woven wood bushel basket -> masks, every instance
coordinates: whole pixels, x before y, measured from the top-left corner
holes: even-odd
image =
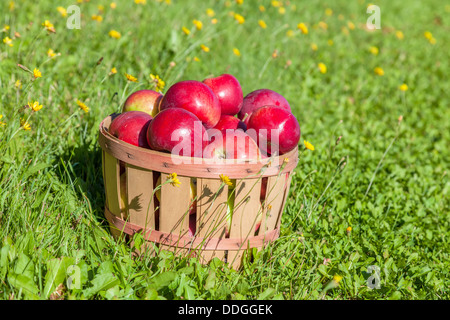
[[[233,268],[238,269],[241,265],[243,256],[247,249],[261,248],[277,239],[279,235],[280,221],[289,190],[292,173],[298,162],[298,148],[284,155],[251,162],[239,162],[232,160],[211,161],[207,159],[182,157],[134,146],[119,140],[107,132],[115,113],[104,119],[100,125],[98,142],[102,149],[102,165],[106,199],[105,208],[105,218],[109,221],[111,231],[115,238],[124,235],[132,237],[136,232],[141,232],[148,247],[171,250],[177,254],[196,255],[202,263],[207,263],[216,257],[227,263]],[[176,186],[164,182],[171,177],[171,173],[176,173],[180,184]],[[232,186],[224,183],[223,176],[229,177]],[[227,228],[227,214],[233,218]]]

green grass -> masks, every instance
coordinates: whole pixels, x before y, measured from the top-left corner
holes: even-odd
[[[244,299],[450,299],[449,167],[450,115],[448,89],[450,8],[440,1],[376,2],[381,10],[381,30],[365,31],[367,2],[285,2],[284,15],[268,1],[214,1],[190,2],[173,0],[171,4],[150,0],[144,5],[121,1],[111,10],[109,1],[91,1],[81,4],[81,29],[66,29],[66,20],[49,1],[16,1],[12,12],[6,0],[0,3],[1,25],[11,26],[0,35],[13,39],[13,47],[0,42],[0,121],[6,123],[0,129],[0,299]],[[270,88],[283,94],[289,101],[302,129],[301,148],[304,140],[311,142],[316,150],[303,152],[292,180],[290,194],[283,214],[280,238],[237,273],[216,260],[206,267],[194,259],[186,260],[163,251],[156,257],[133,258],[131,247],[113,240],[103,216],[105,198],[101,173],[101,155],[97,140],[99,122],[109,114],[118,111],[125,97],[134,90],[151,87],[150,74],[159,75],[166,83],[165,90],[177,80],[198,79],[227,72],[234,74],[240,81],[245,94],[260,88]],[[75,265],[80,269],[80,288],[67,289],[68,268]],[[369,266],[379,267],[379,289],[371,289],[368,284],[373,278]],[[44,107],[36,113],[23,107],[31,100],[38,100]],[[41,27],[46,18],[54,24],[57,33],[51,35]],[[104,5],[103,22],[91,21],[91,15],[99,13],[99,4]],[[33,75],[17,65],[42,71],[42,77],[33,81]],[[229,12],[236,12],[245,17],[245,23],[239,25]],[[218,24],[211,24],[206,8],[214,9]],[[20,129],[20,118],[28,119],[31,131]],[[296,27],[302,21],[308,26],[308,34],[302,34]],[[192,19],[203,21],[203,30],[195,30]],[[437,42],[432,45],[423,34],[430,31]],[[317,66],[321,61],[328,67],[325,75],[319,72]],[[137,77],[138,83],[127,82],[124,72]],[[107,35],[113,29],[122,33],[119,40]],[[78,107],[77,98],[91,109],[86,113]],[[49,48],[62,55],[50,59],[46,54]],[[384,76],[374,74],[374,67],[384,68]],[[380,49],[377,56],[368,51],[371,45]],[[260,18],[267,23],[266,30],[257,26]],[[181,32],[182,25],[191,30],[190,37]],[[404,40],[396,38],[396,30],[403,31]],[[209,53],[200,49],[201,43],[211,48]],[[402,83],[408,84],[408,91],[398,90]],[[73,1],[61,1],[60,5],[67,8]],[[327,22],[327,30],[318,26],[320,21]],[[110,76],[111,67],[117,67],[118,73]],[[233,48],[238,48],[242,56],[233,55]],[[14,87],[17,80],[21,81],[22,89]],[[317,52],[311,49],[312,42],[318,46]],[[332,9],[332,15],[326,15],[326,8]],[[338,285],[332,279],[342,277]]]

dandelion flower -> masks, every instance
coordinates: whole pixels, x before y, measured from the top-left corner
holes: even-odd
[[[6,125],[6,123],[2,121],[1,120],[3,117],[2,113],[1,115],[0,113],[0,127],[2,127]]]
[[[433,38],[433,36],[431,32],[427,31],[425,31],[424,34],[425,38],[427,38],[429,40]]]
[[[429,39],[429,42],[434,45],[436,43],[436,39],[433,37]]]
[[[289,37],[293,37],[295,34],[293,30],[289,30],[286,32],[286,36]]]
[[[53,24],[48,20],[45,20],[42,24],[44,27],[48,32],[52,32],[55,33],[56,31]]]
[[[328,26],[326,22],[322,21],[320,21],[318,25],[321,29],[326,30],[328,29]]]
[[[369,49],[370,52],[374,55],[378,55],[379,51],[379,49],[375,46],[371,46]]]
[[[135,0],[133,1],[137,4],[140,4],[145,5],[146,4],[146,0]]]
[[[239,56],[241,56],[240,50],[237,48],[233,48],[233,51],[234,55]]]
[[[304,34],[308,34],[308,30],[307,26],[303,23],[299,23],[297,26],[298,29],[301,30],[302,33]]]
[[[196,56],[195,55],[193,59],[195,62],[199,62],[201,60]]]
[[[113,1],[110,5],[111,10],[112,9],[115,9],[117,6],[118,5],[114,2]]]
[[[264,6],[262,5],[260,5],[259,8],[260,12],[264,12],[266,10]]]
[[[317,51],[318,49],[318,47],[316,43],[312,43],[311,45],[311,49],[314,51]]]
[[[214,18],[212,19],[211,20],[212,25],[213,24],[217,24],[218,20],[219,19]]]
[[[348,20],[347,25],[350,30],[354,30],[355,28],[355,24],[353,22],[349,21]]]
[[[152,81],[155,85],[156,90],[162,92],[165,86],[165,82],[157,75],[150,74],[150,77]]]
[[[377,67],[374,69],[374,73],[379,76],[383,76],[384,75],[384,71],[381,67]]]
[[[189,35],[190,34],[190,30],[188,29],[184,26],[183,25],[182,30],[186,35]]]
[[[203,27],[203,23],[200,21],[195,19],[194,18],[193,23],[197,29],[197,30],[201,30]]]
[[[99,22],[103,21],[103,17],[100,15],[92,15],[91,18],[93,20]]]
[[[33,73],[33,75],[35,79],[38,78],[42,77],[42,74],[40,70],[36,68],[34,68]]]
[[[22,89],[22,84],[20,79],[18,79],[17,81],[16,79],[15,86],[17,89]]]
[[[203,44],[200,45],[202,46],[200,46],[203,51],[205,52],[209,52],[210,50],[210,48]]]
[[[328,8],[325,10],[325,14],[328,16],[331,16],[333,13],[332,9]]]
[[[343,278],[343,277],[337,274],[333,276],[333,280],[336,284],[340,284],[339,283]]]
[[[4,43],[9,46],[12,47],[13,45],[13,40],[7,36],[7,38],[6,36],[3,40],[3,44]]]
[[[402,91],[407,91],[408,89],[408,85],[404,83],[403,84],[399,86],[399,89]]]
[[[25,119],[21,118],[20,121],[20,125],[23,129],[27,131],[31,130],[31,126]]]
[[[219,175],[220,179],[222,182],[223,183],[231,187],[233,186],[233,184],[228,176],[221,174]]]
[[[346,232],[349,233],[352,231],[352,227],[350,226],[346,228]]]
[[[214,17],[215,13],[213,9],[209,8],[206,10],[206,14],[210,17]]]
[[[399,30],[395,32],[396,37],[400,40],[403,40],[404,39],[404,35],[402,31]]]
[[[181,183],[177,177],[177,174],[175,173],[170,174],[167,178],[168,181],[169,179],[169,183],[173,186],[177,187],[182,184]]]
[[[278,10],[279,13],[281,14],[285,14],[286,10],[285,7],[280,7]]]
[[[38,110],[42,109],[43,105],[40,105],[38,101],[29,101],[28,104],[29,107],[35,112],[40,111]]]
[[[47,52],[48,57],[52,58],[56,56],[57,55],[54,51],[53,49],[49,49]]]
[[[129,74],[125,73],[125,76],[127,80],[133,82],[137,82],[137,78]]]
[[[305,140],[304,139],[304,144],[306,149],[313,151],[315,150],[314,146],[309,142]]]
[[[324,74],[327,72],[327,68],[325,64],[321,62],[318,64],[318,68],[321,73]]]
[[[280,1],[274,0],[272,0],[271,3],[272,6],[275,7],[280,7],[282,5]]]
[[[117,72],[117,71],[116,67],[113,67],[110,72],[110,74],[116,74]]]
[[[76,104],[77,102],[77,104],[80,108],[81,109],[87,113],[89,112],[90,108],[83,102],[77,99]]]
[[[121,37],[121,35],[118,31],[114,30],[110,30],[112,31],[109,31],[108,35],[113,38],[118,39],[122,38]]]
[[[329,46],[333,46],[334,42],[332,39],[329,39],[327,42],[327,43]]]
[[[234,18],[239,24],[243,24],[245,22],[245,18],[241,15],[236,13],[235,15],[234,13]]]
[[[4,25],[3,29],[0,31],[4,32],[8,32],[6,31],[10,30],[10,26],[8,25]]]
[[[244,1],[245,0],[235,0],[235,1],[238,5],[242,5]]]
[[[259,19],[258,23],[261,28],[266,29],[267,27],[266,23],[264,22],[266,21],[260,20]]]
[[[57,10],[61,15],[62,17],[66,17],[67,15],[67,10],[63,7],[59,6],[58,5]]]

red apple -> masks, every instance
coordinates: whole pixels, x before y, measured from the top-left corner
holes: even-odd
[[[221,130],[221,131],[225,130],[230,129],[234,130],[239,129],[246,131],[247,127],[244,122],[237,118],[237,117],[230,115],[223,114],[220,119],[218,123],[215,125],[214,129]]]
[[[238,115],[239,119],[243,120],[247,126],[250,115],[253,113],[252,112],[261,107],[271,105],[278,106],[286,110],[291,111],[290,105],[286,99],[280,94],[272,90],[268,89],[260,89],[252,92],[248,94],[244,97],[241,109]]]
[[[162,94],[153,90],[147,90],[146,89],[137,91],[128,96],[122,108],[122,112],[133,111],[142,111],[147,113],[153,117],[159,112],[159,106],[163,96]]]
[[[178,82],[172,85],[168,90],[161,101],[160,108],[161,111],[171,108],[181,108],[193,113],[203,124],[206,129],[211,128],[215,126],[220,119],[221,111],[219,100],[212,90],[205,84],[199,81],[191,80],[187,80]]]
[[[170,152],[177,155],[192,157],[201,157],[203,149],[207,142],[204,138],[206,134],[206,130],[199,119],[193,113],[181,108],[169,108],[159,112],[151,122],[147,131],[147,138],[150,148],[154,150],[161,151]]]
[[[149,148],[147,141],[146,134],[148,127],[152,120],[152,116],[142,111],[129,111],[120,114],[112,120],[111,124],[109,128],[109,132],[114,136],[123,141],[139,147]]]
[[[283,154],[292,150],[297,146],[301,135],[299,123],[293,114],[282,107],[272,106],[265,106],[253,111],[249,119],[247,134],[257,139],[258,145],[263,154],[271,155],[276,154]]]
[[[260,151],[257,144],[254,139],[241,130],[231,130],[221,131],[210,129],[209,134],[210,132],[211,141],[205,148],[203,154],[203,158],[214,159],[227,159],[250,160],[260,160]]]
[[[243,92],[241,86],[239,82],[233,75],[229,74],[222,74],[222,75],[215,77],[204,79],[203,82],[211,88],[218,98],[221,106],[221,114],[234,115],[238,113],[242,105],[243,99]]]

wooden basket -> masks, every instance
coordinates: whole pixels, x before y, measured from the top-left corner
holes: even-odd
[[[298,162],[298,148],[281,156],[250,162],[238,162],[234,160],[225,160],[212,162],[207,159],[182,157],[134,146],[119,140],[109,133],[108,129],[115,113],[102,120],[99,130],[99,144],[102,149],[102,164],[106,198],[105,217],[109,221],[112,234],[117,237],[123,234],[131,236],[140,231],[148,245],[174,251],[178,254],[189,254],[198,256],[202,263],[207,263],[216,256],[237,270],[241,265],[242,257],[247,249],[263,247],[278,238],[281,217],[289,190],[291,175]],[[231,199],[233,200],[231,227],[227,229],[227,213]],[[172,173],[176,173],[181,185],[165,183]],[[189,219],[195,219],[195,234],[189,233]],[[222,175],[229,177],[232,187],[225,183]],[[195,187],[196,198],[192,199],[191,182]]]

